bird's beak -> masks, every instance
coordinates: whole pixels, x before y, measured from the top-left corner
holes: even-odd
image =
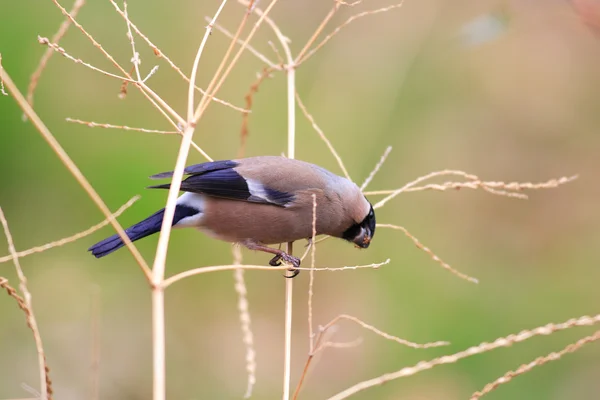
[[[368,248],[370,244],[372,237],[372,235],[369,229],[362,228],[360,233],[353,241],[355,245],[359,248]]]

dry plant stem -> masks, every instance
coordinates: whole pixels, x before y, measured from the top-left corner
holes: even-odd
[[[248,374],[247,387],[244,396],[246,399],[251,397],[253,388],[256,382],[256,353],[254,349],[254,343],[247,297],[247,289],[244,277],[244,269],[237,268],[234,271],[235,290],[238,295],[238,308],[243,338],[243,342],[246,348],[246,369]],[[241,265],[242,259],[242,254],[239,246],[234,245],[232,249],[233,251],[234,265]]]
[[[518,333],[497,339],[491,343],[484,342],[478,345],[457,353],[436,358],[429,361],[422,361],[411,367],[406,367],[394,372],[385,374],[359,383],[329,398],[329,400],[340,400],[345,399],[357,393],[372,387],[381,385],[390,381],[404,377],[411,376],[423,371],[430,369],[438,365],[454,363],[461,359],[503,347],[509,347],[514,344],[522,342],[535,336],[544,335],[548,335],[558,331],[572,328],[578,326],[590,326],[600,322],[600,314],[591,317],[585,316],[571,319],[563,323],[556,324],[552,323],[530,330],[525,330]]]
[[[0,79],[4,80],[9,91],[15,99],[20,107],[23,111],[70,172],[113,226],[127,247],[142,270],[148,281],[151,282],[151,273],[148,266],[137,249],[132,243],[120,225],[112,215],[109,209],[78,168],[35,112],[27,102],[5,70],[0,70]]]
[[[185,81],[189,83],[191,81],[172,60],[153,43],[149,39],[146,35],[144,35],[134,23],[129,20],[128,23],[133,30],[144,40],[157,56],[164,59]],[[214,97],[214,101],[222,104],[232,108],[237,111],[243,112],[247,112],[247,110],[220,99]],[[110,0],[111,4],[115,7],[116,10],[127,22],[128,18],[124,11],[120,9],[118,5],[114,0]],[[195,86],[196,90],[203,94],[207,93],[199,87]],[[210,21],[209,17],[206,21]]]
[[[254,55],[259,59],[270,67],[277,70],[281,70],[281,66],[276,64],[249,44],[248,43],[245,47],[248,51]],[[235,37],[232,33],[221,25],[217,23],[212,26],[222,33],[227,37],[231,39]],[[241,45],[245,42],[238,38],[234,40]],[[210,18],[206,17],[204,18],[208,23],[210,20]],[[249,109],[247,109],[243,112],[249,112]]]
[[[131,60],[133,64],[136,73],[137,81],[142,81],[142,79],[139,68],[141,61],[139,58],[139,53],[136,51],[134,38],[131,32],[131,23],[128,16],[128,8],[127,1],[124,0],[123,4],[125,17],[127,28],[127,35],[129,40],[132,48],[132,58]]]
[[[304,366],[302,374],[294,392],[293,399],[297,399],[311,364],[317,353],[327,348],[334,347],[352,347],[357,341],[342,344],[329,341],[323,342],[326,333],[330,331],[340,320],[345,319],[356,323],[362,327],[384,338],[415,349],[425,349],[447,345],[450,343],[443,341],[439,341],[431,343],[420,344],[408,341],[404,339],[391,335],[376,328],[355,317],[349,315],[341,314],[334,318],[327,324],[319,328],[319,332],[316,338],[314,345],[311,344],[311,349]]]
[[[215,76],[206,91],[208,93],[203,98],[196,110],[194,117],[196,121],[201,117],[210,103],[210,99],[215,95],[220,88],[222,84],[233,68],[247,45],[261,25],[266,16],[274,6],[278,0],[272,0],[271,2],[264,12],[259,18],[252,28],[250,32],[235,55],[227,68],[222,75],[218,82],[216,82],[217,74]],[[254,5],[254,0],[249,3],[248,9],[256,11],[258,9],[252,5]],[[232,43],[237,40],[237,35],[232,39]],[[246,17],[245,19],[241,22],[246,22]],[[231,45],[228,52],[232,49]],[[228,54],[224,57],[228,57]]]
[[[71,14],[64,9],[57,0],[52,0],[53,2],[70,21],[90,40],[95,47],[99,49],[106,58],[124,75],[136,85],[146,97],[152,100],[153,105],[157,106],[163,112],[167,112],[172,117],[176,119],[178,123],[182,124],[186,123],[180,115],[176,112],[159,96],[154,92],[142,81],[135,81],[125,69],[103,48],[101,44],[94,39],[75,19]]]
[[[539,357],[530,363],[521,365],[517,370],[508,372],[504,375],[493,382],[489,383],[480,391],[476,392],[471,396],[470,400],[478,400],[483,396],[498,388],[502,384],[508,383],[514,378],[525,373],[530,371],[535,367],[546,364],[547,362],[559,360],[563,355],[577,351],[586,344],[593,342],[600,339],[600,331],[596,331],[594,334],[583,338],[574,343],[570,344],[558,352],[553,352],[545,356]]]
[[[524,182],[514,182],[482,181],[478,180],[467,182],[458,182],[450,181],[439,184],[428,184],[423,186],[407,188],[404,192],[415,192],[428,190],[447,191],[445,190],[476,189],[482,188],[493,189],[505,189],[495,191],[490,193],[496,194],[507,195],[511,197],[518,195],[522,198],[526,198],[526,195],[519,193],[510,193],[510,191],[535,190],[555,188],[559,186],[571,182],[579,177],[576,175],[569,177],[563,177],[556,179],[551,179],[547,181],[538,183]],[[364,191],[365,195],[387,195],[395,193],[395,190]]]
[[[301,100],[298,93],[296,91],[295,97],[299,107],[302,111],[320,137],[325,143],[337,162],[345,177],[349,180],[351,179],[347,170],[344,165],[343,161],[329,140],[324,133],[316,123],[313,117],[309,112]]]
[[[27,279],[21,267],[8,224],[2,209],[0,207],[0,218],[8,244],[8,248],[13,260],[20,283],[19,287],[23,296],[25,306],[27,310],[25,310],[27,323],[33,333],[37,352],[38,364],[40,376],[40,393],[43,400],[52,400],[52,383],[49,376],[49,369],[47,365],[41,337],[33,309],[32,302],[32,296],[27,286]]]
[[[410,238],[417,247],[418,248],[429,254],[432,259],[439,264],[445,269],[452,273],[460,278],[476,284],[479,283],[478,279],[465,274],[453,268],[448,264],[442,260],[434,253],[429,248],[425,246],[414,236],[405,228],[401,226],[390,224],[377,224],[377,227],[384,228],[389,228],[402,231],[406,236]]]
[[[253,98],[254,94],[258,91],[260,85],[266,78],[271,77],[271,73],[275,70],[273,68],[266,66],[256,80],[251,86],[249,91],[245,97],[247,110],[251,110],[253,103]],[[242,123],[240,135],[240,142],[241,140],[240,148],[238,154],[239,159],[244,157],[244,155],[247,141],[247,137],[249,132],[248,127],[250,113],[243,113],[242,118]]]
[[[86,121],[75,119],[70,118],[66,118],[67,122],[82,124],[92,128],[96,127],[114,129],[121,129],[131,131],[136,131],[148,133],[171,134],[176,134],[183,135],[183,132],[179,130],[173,131],[153,130],[149,129],[132,127],[120,125],[115,125],[102,123],[98,123],[91,121]],[[195,148],[199,153],[209,161],[214,161],[202,148],[192,141],[191,146]],[[168,118],[167,114],[164,116]],[[176,129],[178,127],[175,125]]]
[[[438,341],[429,343],[421,344],[413,342],[394,336],[382,331],[371,325],[351,315],[341,314],[336,317],[323,327],[320,327],[320,332],[324,333],[335,325],[341,320],[349,320],[374,333],[386,339],[414,349],[427,349],[437,347],[446,346],[450,344],[448,341]],[[313,351],[316,353],[322,350],[323,346],[319,346]],[[324,336],[320,333],[320,340]]]
[[[435,177],[449,175],[454,175],[461,176],[467,179],[474,181],[479,181],[479,178],[477,176],[458,170],[443,170],[439,171],[435,171],[420,177],[406,184],[402,187],[398,189],[393,191],[387,196],[373,206],[375,209],[383,207],[386,203],[394,198],[398,195],[414,187],[421,182]],[[483,187],[489,191],[493,189]]]
[[[30,79],[27,94],[27,100],[29,104],[33,106],[33,99],[34,93],[42,73],[54,52],[50,47],[45,52]],[[71,24],[71,19],[65,19],[59,28],[56,34],[52,37],[51,41],[57,44],[66,33]],[[69,14],[76,17],[81,8],[85,4],[85,0],[76,0]]]
[[[285,281],[285,327],[284,350],[283,388],[283,400],[288,400],[290,397],[291,371],[291,343],[292,323],[293,287],[293,273],[288,271]],[[287,245],[287,253],[291,255],[293,252],[293,243],[289,242]]]
[[[299,65],[303,63],[311,57],[320,49],[342,29],[351,23],[355,20],[365,16],[377,14],[384,13],[393,9],[402,7],[403,2],[385,7],[373,10],[362,12],[352,16],[348,19],[342,24],[334,29],[334,31],[327,35],[319,44],[314,47],[309,51],[302,57],[297,57],[296,61],[296,65]],[[339,6],[339,3],[336,4]]]
[[[174,283],[189,277],[206,273],[234,270],[239,268],[247,270],[281,271],[288,270],[289,266],[285,265],[285,266],[276,267],[260,265],[222,265],[218,266],[213,266],[203,267],[187,270],[165,279],[161,285],[164,289]],[[337,267],[328,267],[314,268],[314,271],[324,271],[333,272],[362,269],[377,269],[384,265],[388,265],[391,259],[388,259],[383,262],[364,265]],[[313,268],[298,267],[297,270],[302,271],[309,271]]]
[[[338,10],[340,8],[340,4],[336,2],[334,6],[325,17],[313,34],[302,49],[298,54],[295,60],[295,64],[300,66],[301,61],[306,53],[309,49],[315,42],[318,37],[322,32],[325,27]]]
[[[173,174],[171,185],[169,190],[155,258],[152,271],[152,314],[153,350],[153,400],[166,400],[166,381],[165,370],[166,366],[165,347],[165,321],[164,298],[164,288],[163,284],[167,252],[176,203],[196,123],[193,114],[195,80],[199,62],[206,42],[210,36],[212,23],[216,20],[226,4],[227,0],[223,0],[212,21],[207,27],[195,58],[188,92],[188,118]]]
[[[93,233],[111,222],[107,219],[102,222],[74,235],[48,243],[41,246],[37,246],[23,251],[17,252],[16,255],[20,258],[33,254],[38,253],[76,241]],[[139,196],[135,196],[117,210],[112,216],[116,218],[119,216],[136,201],[141,197]],[[10,255],[4,257],[0,257],[0,263],[11,261],[14,258]]]
[[[386,160],[388,156],[392,149],[392,147],[388,146],[384,152],[378,163],[377,163],[375,167],[360,187],[360,190],[363,192],[372,180],[374,177],[379,171],[383,164]]]
[[[85,125],[92,128],[98,127],[100,128],[115,129],[119,129],[131,131],[135,131],[147,133],[172,134],[177,134],[182,133],[179,131],[171,131],[157,130],[142,128],[132,127],[121,125],[116,125],[104,123],[96,123],[98,122],[80,120],[78,119],[66,118],[67,122]]]

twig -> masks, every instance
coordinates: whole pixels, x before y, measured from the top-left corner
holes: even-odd
[[[276,267],[261,265],[235,265],[230,265],[208,266],[187,270],[171,276],[163,281],[161,287],[166,288],[176,282],[189,277],[206,273],[234,270],[239,268],[247,270],[279,271],[288,270],[289,266],[284,265]],[[319,267],[315,268],[305,267],[300,267],[296,270],[303,271],[311,271],[309,270],[319,271],[336,272],[349,270],[368,269],[377,269],[382,266],[390,263],[390,258],[385,261],[380,263],[375,263],[363,265],[336,267]]]
[[[530,363],[521,365],[517,370],[508,372],[501,377],[491,383],[487,384],[481,391],[476,392],[471,396],[470,400],[478,400],[483,396],[498,388],[498,386],[509,382],[516,377],[530,371],[535,367],[540,366],[547,363],[547,362],[559,360],[563,355],[577,351],[586,344],[587,344],[600,339],[600,331],[596,331],[594,334],[583,338],[574,343],[570,344],[558,352],[553,352],[545,356],[539,357]]]
[[[440,341],[431,343],[420,344],[408,341],[404,339],[391,335],[376,328],[355,317],[344,314],[340,314],[324,326],[320,327],[315,342],[313,349],[309,353],[300,378],[293,395],[293,400],[297,399],[311,364],[317,353],[329,347],[350,347],[352,344],[337,345],[332,341],[323,342],[325,336],[340,320],[345,319],[356,323],[362,327],[384,338],[415,349],[424,349],[448,345],[449,343],[444,341]]]
[[[127,28],[127,36],[130,42],[132,49],[132,57],[131,61],[134,67],[136,73],[137,81],[142,81],[139,66],[142,63],[139,57],[139,53],[136,51],[134,38],[131,31],[131,23],[128,16],[128,6],[127,1],[124,0],[123,4],[124,12]]]
[[[342,314],[337,316],[324,326],[319,329],[321,333],[326,331],[342,320],[349,320],[374,333],[388,340],[393,341],[402,345],[416,349],[425,349],[450,345],[450,343],[446,341],[438,341],[429,343],[421,344],[409,341],[387,333],[382,331],[371,325],[353,316],[345,314]],[[321,345],[313,351],[316,353],[322,350]]]
[[[373,10],[365,11],[352,16],[339,26],[334,29],[334,31],[327,35],[319,44],[314,47],[303,56],[296,59],[296,65],[299,65],[303,63],[311,57],[320,49],[342,29],[351,23],[355,20],[365,16],[377,14],[384,13],[393,9],[402,7],[404,1],[400,2],[400,3],[377,9]],[[339,7],[340,3],[335,3]]]
[[[454,354],[435,358],[429,361],[422,361],[411,367],[406,367],[394,372],[385,374],[356,384],[349,388],[329,398],[329,400],[341,400],[372,387],[381,385],[393,380],[414,375],[418,373],[432,368],[438,365],[454,363],[461,359],[486,352],[503,347],[509,347],[514,344],[522,342],[535,336],[544,335],[548,335],[558,331],[567,329],[578,326],[590,326],[600,322],[600,314],[592,317],[587,316],[571,319],[563,323],[557,324],[552,323],[530,330],[524,330],[517,334],[512,334],[508,336],[497,339],[491,343],[484,342],[480,344]]]
[[[320,24],[313,34],[309,39],[302,49],[298,54],[295,61],[297,66],[300,64],[302,59],[311,46],[312,46],[327,24],[335,14],[340,7],[340,4],[336,2],[334,6],[325,17]]]
[[[49,375],[49,368],[47,364],[40,333],[32,306],[32,296],[27,286],[27,279],[21,267],[10,230],[2,208],[0,208],[0,221],[3,227],[8,244],[8,248],[13,260],[20,283],[19,285],[24,301],[26,307],[25,311],[27,323],[33,333],[36,346],[40,379],[40,392],[43,400],[52,400],[52,382]]]
[[[245,47],[248,51],[254,55],[268,66],[274,70],[282,70],[281,66],[275,63],[263,54],[261,53],[255,48],[248,43]],[[233,39],[236,37],[232,33],[221,25],[217,23],[212,26],[222,33],[227,37]],[[235,39],[236,43],[241,45],[244,43],[240,38]],[[205,21],[208,22],[210,21],[210,17],[205,17]],[[250,110],[248,109],[245,111],[247,112]]]
[[[329,140],[324,133],[316,123],[312,115],[308,111],[297,93],[295,95],[298,106],[302,111],[320,137],[325,143],[337,162],[345,177],[349,180],[351,180],[347,170],[344,165],[343,161]]]
[[[9,91],[25,114],[30,120],[59,158],[101,211],[105,215],[117,232],[137,262],[148,281],[150,282],[151,273],[148,266],[137,249],[132,243],[129,238],[120,225],[112,215],[109,209],[69,156],[22,95],[10,77],[5,70],[0,70],[0,79],[3,79]]]
[[[22,251],[16,253],[17,257],[21,258],[33,254],[45,251],[55,247],[59,247],[78,240],[91,234],[102,228],[110,223],[110,222],[107,218],[104,221],[74,235],[39,246],[38,246]],[[135,196],[117,210],[111,217],[116,218],[119,216],[136,201],[141,197],[139,196]],[[7,262],[13,260],[13,255],[2,257],[0,257],[0,263]]]
[[[185,122],[181,116],[176,112],[159,96],[153,91],[142,81],[135,81],[125,69],[103,48],[101,44],[94,39],[75,19],[57,0],[52,0],[53,2],[61,11],[92,43],[116,68],[120,70],[122,74],[126,76],[127,79],[132,81],[141,91],[144,96],[148,98],[155,107],[161,111],[165,116],[169,115],[168,119],[172,124],[173,122],[170,118],[175,118],[178,123],[182,124]]]
[[[153,43],[149,39],[146,35],[144,35],[134,23],[129,19],[129,24],[134,31],[144,40],[153,51],[156,56],[164,59],[188,84],[190,80],[172,60]],[[234,105],[228,102],[221,99],[215,97],[214,100],[216,102],[222,104],[240,112],[248,112],[248,110]],[[125,15],[124,11],[120,9],[118,5],[114,0],[110,0],[119,15],[125,19]],[[203,94],[207,93],[202,89],[195,85],[196,90]]]
[[[40,60],[38,66],[30,78],[30,81],[27,93],[27,100],[29,104],[33,106],[33,99],[34,93],[42,73],[54,52],[52,48],[48,47]],[[71,24],[71,20],[67,18],[64,20],[56,34],[52,37],[51,42],[57,44],[66,33]],[[85,3],[85,0],[76,0],[69,14],[76,17],[82,7]]]
[[[243,340],[246,350],[246,368],[248,375],[247,386],[244,398],[251,398],[253,388],[256,382],[256,353],[254,349],[254,345],[253,334],[251,328],[251,321],[248,304],[246,283],[244,277],[244,269],[234,269],[235,290],[238,295],[238,308]],[[233,246],[234,265],[241,265],[242,257],[240,246]]]
[[[78,119],[66,118],[66,121],[69,122],[89,126],[87,127],[96,128],[94,127],[113,129],[120,129],[130,131],[135,131],[148,133],[171,134],[180,134],[180,131],[173,131],[157,130],[120,125],[116,125],[105,123],[96,123],[98,122],[80,120]]]
[[[388,146],[381,157],[379,161],[376,165],[375,167],[360,187],[360,190],[363,192],[378,172],[383,164],[386,160],[388,156],[392,149],[392,147]]]
[[[434,253],[427,247],[425,246],[414,236],[405,228],[401,226],[390,224],[377,224],[377,227],[385,228],[389,228],[402,231],[406,236],[410,238],[417,247],[425,252],[430,255],[431,258],[445,269],[462,279],[469,281],[473,283],[479,283],[478,279],[467,275],[458,271],[442,260]]]
[[[559,186],[570,182],[578,178],[578,175],[567,177],[563,177],[556,179],[551,179],[545,182],[536,183],[524,182],[510,182],[486,181],[476,180],[468,182],[458,182],[450,181],[439,184],[428,184],[423,186],[407,188],[403,192],[415,192],[429,190],[441,191],[467,189],[494,189],[493,194],[501,195],[511,197],[527,198],[526,194],[516,193],[509,193],[512,191],[533,190],[555,188]],[[370,191],[364,193],[367,195],[387,195],[395,193],[395,190],[380,190],[378,191]],[[494,190],[496,189],[504,189],[502,190]]]
[[[76,58],[67,53],[65,49],[50,41],[48,38],[44,37],[38,36],[38,43],[42,45],[46,45],[49,49],[56,52],[77,64],[80,64],[109,77],[110,77],[127,82],[134,83],[137,82],[130,78],[123,76],[118,75],[105,71],[85,62],[79,58]]]
[[[265,67],[259,75],[256,81],[250,86],[250,91],[245,95],[246,104],[246,108],[251,111],[253,103],[253,98],[254,94],[258,91],[260,84],[267,78],[271,77],[271,73],[275,70],[270,67]],[[241,158],[244,156],[246,145],[248,133],[249,113],[243,113],[242,118],[242,123],[240,135],[240,139],[241,143],[240,148],[238,153],[238,157]]]
[[[153,343],[153,400],[166,400],[166,380],[165,327],[164,283],[164,274],[172,222],[174,217],[176,201],[178,197],[184,170],[188,155],[196,123],[193,113],[195,80],[201,55],[212,29],[212,22],[216,21],[228,0],[223,0],[218,8],[212,21],[207,27],[194,61],[188,92],[188,109],[187,120],[175,167],[171,184],[169,191],[152,271],[152,321]]]

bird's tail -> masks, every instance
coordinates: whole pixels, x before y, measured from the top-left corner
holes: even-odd
[[[138,223],[126,229],[125,232],[131,241],[135,241],[158,232],[161,230],[162,223],[164,216],[165,209],[161,209],[149,217]],[[96,258],[103,257],[111,253],[124,246],[124,243],[118,233],[95,244],[88,249]],[[176,207],[172,225],[174,225],[184,218],[198,214],[200,211],[194,208],[181,205],[177,205]]]

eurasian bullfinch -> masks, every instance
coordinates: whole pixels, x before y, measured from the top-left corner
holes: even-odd
[[[312,237],[313,223],[313,201],[312,194],[316,194],[316,233],[328,235],[346,240],[361,248],[368,248],[374,234],[376,223],[373,207],[354,183],[314,164],[278,156],[261,156],[249,158],[208,162],[190,166],[185,169],[186,179],[182,182],[180,190],[184,192],[178,199],[172,224],[173,228],[195,227],[214,237],[225,241],[239,243],[250,249],[276,254],[269,264],[275,266],[283,260],[298,268],[301,260],[282,251],[265,245],[284,243]],[[135,241],[160,231],[164,213],[163,209],[125,230],[130,240]],[[88,248],[96,258],[100,258],[122,247],[124,243],[118,235],[114,235]],[[172,177],[173,171],[150,176],[152,180]],[[167,189],[171,187],[168,183],[149,187]]]

